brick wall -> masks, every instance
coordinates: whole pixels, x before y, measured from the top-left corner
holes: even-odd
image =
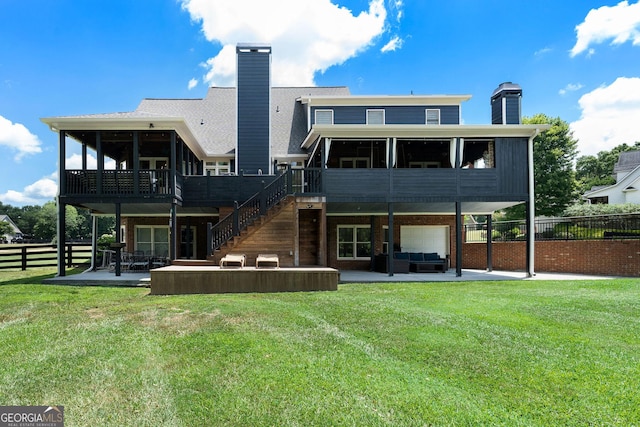
[[[586,240],[582,241],[535,241],[535,271],[544,272],[549,272],[640,277],[640,240]],[[526,267],[526,242],[493,242],[492,251],[493,269],[509,271],[524,271]],[[486,269],[486,243],[464,243],[463,248],[463,268],[476,269]]]

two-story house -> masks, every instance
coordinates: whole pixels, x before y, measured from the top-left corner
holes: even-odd
[[[250,257],[258,252],[279,254],[281,266],[327,266],[343,269],[371,269],[375,255],[396,251],[438,252],[461,275],[462,217],[466,214],[487,214],[516,204],[527,203],[530,213],[533,201],[532,140],[546,125],[521,125],[521,87],[504,82],[491,95],[492,125],[462,125],[461,108],[469,95],[435,95],[371,96],[351,95],[347,87],[271,87],[271,46],[241,43],[237,47],[237,87],[211,87],[204,99],[144,99],[133,112],[45,118],[41,119],[59,134],[59,235],[64,235],[65,204],[88,208],[96,215],[116,215],[117,237],[128,250],[165,255],[170,258],[214,259],[230,251],[241,251]],[[83,167],[71,170],[64,167],[68,144],[82,144]],[[532,273],[533,241],[529,243],[526,269]],[[95,170],[87,167],[89,153],[98,159]],[[115,169],[104,168],[107,163],[115,164]],[[62,261],[58,273],[65,275]],[[388,273],[394,274],[391,259]]]

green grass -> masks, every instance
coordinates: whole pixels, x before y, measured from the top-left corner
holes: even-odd
[[[148,289],[38,285],[53,269],[0,273],[0,405],[65,405],[66,426],[98,425],[353,426],[490,425],[523,426],[566,425],[640,425],[640,284],[635,280],[359,284],[341,285],[338,292],[164,296],[148,296]]]

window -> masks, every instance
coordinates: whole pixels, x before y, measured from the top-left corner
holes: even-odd
[[[337,230],[338,236],[338,259],[369,259],[371,256],[371,233],[370,226],[358,225],[347,225],[343,226],[338,226]]]
[[[374,109],[376,110],[371,109],[366,111],[366,125],[381,125],[385,124],[385,110],[381,109]]]
[[[135,246],[136,250],[142,251],[146,254],[152,254],[158,256],[166,256],[169,251],[169,227],[165,226],[136,226],[135,231]]]
[[[226,175],[231,172],[230,167],[230,161],[205,161],[204,174],[207,175]]]
[[[322,125],[332,125],[333,123],[333,110],[316,110],[315,113],[315,124]]]
[[[426,112],[426,124],[429,125],[439,125],[440,123],[440,110],[438,109],[427,109]]]

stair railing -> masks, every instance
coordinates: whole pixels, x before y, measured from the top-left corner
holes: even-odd
[[[208,246],[207,256],[211,256],[215,250],[219,249],[222,245],[238,235],[262,216],[266,215],[267,211],[284,199],[288,194],[292,194],[292,186],[291,181],[292,173],[290,167],[287,170],[266,186],[263,181],[263,188],[257,193],[240,205],[235,200],[233,211],[214,225],[207,223],[207,241],[211,243]]]

